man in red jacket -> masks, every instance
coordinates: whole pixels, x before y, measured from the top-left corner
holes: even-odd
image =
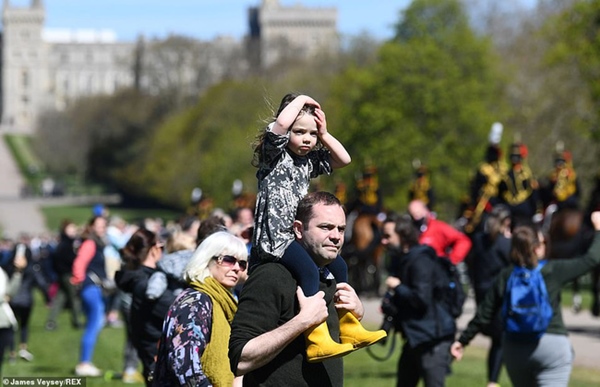
[[[420,232],[419,243],[431,246],[435,250],[437,255],[448,257],[451,261],[455,265],[463,261],[470,250],[471,246],[471,241],[467,236],[450,225],[433,217],[425,203],[420,200],[414,200],[409,203],[408,211]]]

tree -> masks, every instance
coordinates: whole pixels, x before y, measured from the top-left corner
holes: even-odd
[[[582,42],[574,43],[571,39],[580,39],[581,34],[575,33],[572,24],[583,19],[572,15],[573,5],[582,1],[541,1],[539,6],[529,13],[523,14],[518,25],[514,25],[515,18],[507,18],[505,26],[501,25],[502,20],[496,20],[494,31],[511,31],[499,39],[494,39],[496,49],[502,61],[502,69],[506,83],[506,100],[509,106],[510,115],[505,120],[506,138],[511,141],[517,132],[529,149],[529,162],[534,173],[542,182],[552,168],[554,151],[557,142],[564,142],[566,150],[572,150],[574,164],[585,192],[585,186],[596,172],[597,148],[590,136],[597,110],[592,104],[588,85],[596,83],[585,78],[576,59],[572,55],[581,52],[579,47]],[[590,17],[586,10],[584,19]]]
[[[36,134],[33,138],[33,146],[38,156],[43,163],[47,171],[57,177],[63,177],[69,175],[85,176],[87,173],[87,157],[89,150],[89,140],[85,134],[77,130],[72,119],[67,112],[53,111],[49,110],[42,113],[38,119],[37,129]]]
[[[600,1],[595,0],[576,1],[573,5],[562,10],[558,17],[549,20],[544,31],[554,41],[554,45],[549,51],[547,58],[550,65],[554,67],[568,67],[574,75],[570,78],[576,77],[581,90],[586,97],[589,104],[585,111],[580,111],[580,121],[577,126],[589,132],[596,142],[600,142],[600,118],[598,114],[600,107],[600,85],[598,81],[600,77]]]
[[[434,0],[416,0],[409,7],[396,27],[396,37],[380,49],[378,63],[371,68],[361,69],[351,68],[340,78],[335,87],[336,119],[341,121],[344,132],[339,136],[355,160],[354,169],[367,160],[373,161],[380,169],[380,179],[386,205],[401,209],[406,204],[408,184],[412,177],[411,160],[418,158],[428,165],[433,175],[433,184],[442,207],[438,209],[448,216],[454,215],[460,195],[465,191],[470,169],[482,159],[490,126],[502,113],[500,78],[495,68],[497,61],[492,52],[489,40],[478,36],[471,30],[465,12],[458,1]]]
[[[186,107],[194,104],[198,97],[210,86],[224,79],[229,79],[243,76],[247,70],[247,64],[243,57],[243,51],[241,45],[232,39],[222,38],[209,42],[205,42],[182,36],[172,35],[163,40],[155,40],[145,44],[142,56],[141,72],[142,85],[144,89],[155,95],[169,96],[174,108]]]
[[[135,159],[123,170],[123,176],[127,176],[127,189],[139,195],[146,195],[170,206],[183,209],[189,205],[190,194],[195,187],[200,187],[206,197],[212,198],[217,205],[227,209],[231,201],[231,185],[236,178],[242,180],[245,187],[256,187],[255,170],[251,165],[252,153],[251,144],[259,127],[265,127],[257,113],[264,110],[263,90],[253,82],[223,82],[208,90],[195,106],[171,117],[163,122],[158,128],[143,156]]]
[[[81,99],[62,112],[49,111],[42,115],[38,125],[36,140],[36,147],[49,172],[60,177],[70,173],[118,189],[127,187],[127,176],[119,171],[145,153],[147,139],[153,137],[154,127],[167,112],[167,104],[157,97],[150,96],[132,89],[122,91],[112,96],[98,96]]]

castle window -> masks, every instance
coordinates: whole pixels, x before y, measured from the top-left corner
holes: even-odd
[[[86,92],[89,94],[93,94],[95,90],[94,89],[94,77],[93,75],[89,75],[87,79]]]
[[[21,111],[19,121],[27,123],[29,120],[29,115],[27,111]]]
[[[26,70],[22,70],[21,77],[21,83],[23,88],[28,88],[29,86],[30,81],[29,76],[29,72]]]

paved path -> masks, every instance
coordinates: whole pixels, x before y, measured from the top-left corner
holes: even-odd
[[[25,232],[33,234],[38,234],[46,231],[46,225],[39,209],[39,205],[26,201],[20,200],[20,192],[24,182],[5,142],[0,136],[0,225],[6,236],[14,238],[21,232]]]
[[[585,310],[575,315],[570,309],[563,309],[563,319],[570,333],[569,337],[575,351],[575,365],[600,370],[600,318],[593,317],[589,311]],[[362,299],[365,307],[365,322],[380,324],[383,318],[379,309],[380,299],[370,298],[368,299]],[[463,314],[457,321],[458,329],[463,330],[474,315],[475,307],[474,299],[470,298],[466,302]],[[477,335],[470,345],[489,348],[490,342],[488,338],[482,335]]]
[[[41,206],[66,205],[92,205],[96,203],[115,204],[121,202],[118,195],[94,196],[69,196],[45,198],[20,198],[20,191],[24,183],[17,166],[0,133],[0,227],[3,231],[4,236],[15,238],[21,233],[26,233],[32,235],[40,234],[48,231],[44,218],[40,210]]]

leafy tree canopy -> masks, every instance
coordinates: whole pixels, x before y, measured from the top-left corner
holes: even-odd
[[[498,99],[499,77],[495,69],[495,60],[488,40],[477,36],[469,29],[463,9],[457,1],[417,0],[405,11],[405,17],[398,25],[396,38],[380,48],[378,64],[365,69],[349,69],[337,80],[335,88],[335,104],[344,130],[340,137],[359,166],[371,160],[379,167],[381,184],[386,206],[398,209],[406,207],[408,184],[414,175],[410,163],[417,157],[434,172],[433,184],[445,215],[450,216],[466,186],[471,169],[482,159],[489,129],[502,109]]]

